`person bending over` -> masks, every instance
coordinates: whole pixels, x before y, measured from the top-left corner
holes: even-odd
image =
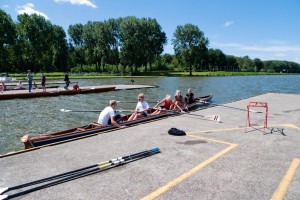
[[[120,119],[120,115],[116,115],[115,112],[116,107],[117,109],[117,102],[114,100],[110,100],[109,103],[110,106],[106,107],[100,114],[98,119],[98,123],[103,126],[106,126],[111,124],[119,128],[126,128],[126,126],[123,126],[117,123],[116,120]]]

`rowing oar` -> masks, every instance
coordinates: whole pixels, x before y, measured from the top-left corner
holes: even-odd
[[[245,109],[234,107],[228,106],[221,104],[217,104],[205,101],[198,100],[200,101],[197,102],[202,102],[206,104],[210,104],[218,106],[220,106],[233,109],[244,111],[247,111],[247,109]],[[258,113],[262,113],[264,112],[252,110],[248,110],[251,112]]]
[[[188,112],[181,113],[180,111],[170,110],[165,110],[168,112],[175,113],[173,114],[188,115],[199,116],[210,120],[213,121],[215,121],[221,123],[221,117],[218,115],[206,116],[198,114],[195,114]]]
[[[137,103],[137,101],[117,101],[117,103]],[[157,103],[160,101],[147,101],[147,103]]]
[[[74,110],[60,109],[61,112],[102,112],[102,110]],[[118,112],[136,112],[133,110],[115,110]]]
[[[0,188],[0,200],[9,199],[24,195],[44,188],[49,187],[69,181],[82,177],[96,173],[121,165],[126,164],[133,161],[149,156],[156,154],[160,152],[160,148],[152,148],[154,149],[147,150],[134,154],[128,156],[120,157],[115,158],[108,161],[103,162],[93,165],[79,169],[64,173],[46,178],[11,187]],[[9,195],[2,195],[5,193],[30,186],[39,184],[46,182],[50,182],[45,184],[29,189]]]

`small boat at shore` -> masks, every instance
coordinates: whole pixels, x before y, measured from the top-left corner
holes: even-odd
[[[5,100],[19,98],[26,98],[45,97],[54,96],[65,95],[69,95],[82,94],[91,93],[106,92],[115,90],[115,87],[93,87],[87,88],[88,87],[77,90],[55,90],[43,92],[38,91],[36,92],[32,91],[31,93],[26,92],[10,93],[1,93],[0,96],[0,100]]]
[[[96,121],[86,125],[65,130],[45,135],[39,135],[31,138],[29,134],[25,134],[20,140],[24,143],[25,149],[47,145],[50,145],[56,143],[60,143],[72,140],[90,136],[97,135],[104,132],[113,130],[118,128],[112,125],[104,126],[99,125]],[[131,115],[131,114],[121,116],[121,121],[123,121],[123,125],[130,126],[147,122],[168,117],[174,115],[180,114],[181,112],[169,110],[171,111],[166,111],[158,115],[153,116],[149,115],[147,117],[141,117],[133,121],[127,121]],[[206,105],[212,100],[213,95],[206,95],[208,96],[199,97],[196,102],[188,105],[188,110],[193,110],[200,106]],[[150,114],[157,109],[148,109],[148,113]]]

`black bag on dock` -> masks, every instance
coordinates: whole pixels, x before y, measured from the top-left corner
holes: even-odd
[[[170,135],[179,136],[183,136],[187,134],[182,130],[180,130],[176,128],[172,128],[168,130],[168,132]]]

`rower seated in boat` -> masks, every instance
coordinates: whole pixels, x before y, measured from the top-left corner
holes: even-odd
[[[130,121],[135,120],[140,117],[141,117],[145,116],[144,117],[148,116],[148,112],[147,111],[149,108],[149,104],[145,101],[144,100],[144,94],[142,93],[138,95],[138,102],[136,106],[135,112],[132,114],[131,115],[127,121]]]
[[[123,126],[117,123],[117,119],[118,121],[121,117],[120,115],[116,115],[115,112],[116,107],[117,109],[117,102],[114,100],[110,100],[109,102],[109,106],[104,109],[100,114],[98,119],[98,123],[102,126],[106,126],[111,124],[119,128],[126,128],[126,126]]]
[[[196,98],[195,100],[194,95],[192,92],[190,87],[187,91],[186,97],[183,99],[185,99],[185,103],[187,104],[191,104],[195,102]]]
[[[175,96],[174,97],[174,101],[173,101],[175,105],[176,105],[182,108],[183,107],[185,106],[185,103],[183,98],[181,94],[181,91],[180,90],[176,90]]]
[[[160,105],[161,105],[157,110],[150,114],[153,115],[157,115],[163,113],[161,112],[166,112],[166,110],[171,110],[178,109],[182,111],[183,112],[185,111],[182,108],[175,104],[174,103],[172,100],[171,95],[167,94],[166,97],[155,105],[154,108],[156,108]]]

